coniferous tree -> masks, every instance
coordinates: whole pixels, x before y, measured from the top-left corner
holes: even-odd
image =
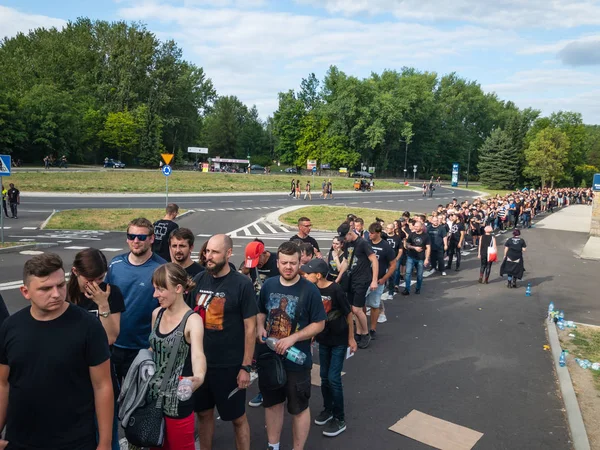
[[[515,188],[519,177],[519,150],[515,147],[513,142],[509,135],[503,130],[499,128],[494,130],[481,146],[479,150],[479,159],[478,168],[482,184],[487,187],[494,189],[511,189]]]

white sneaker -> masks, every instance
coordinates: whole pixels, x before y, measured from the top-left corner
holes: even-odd
[[[371,309],[372,308],[368,307],[366,309],[366,315],[370,315],[371,313]]]
[[[381,296],[381,300],[389,300],[390,296],[388,292],[384,292]]]
[[[379,323],[383,323],[387,322],[387,318],[385,314],[386,313],[381,313],[379,317],[378,318],[377,322]]]
[[[441,274],[442,276],[446,276],[447,275],[446,272],[442,272]]]

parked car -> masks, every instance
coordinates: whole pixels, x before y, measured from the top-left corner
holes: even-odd
[[[112,159],[106,159],[104,163],[104,168],[125,168],[125,164],[118,160]]]
[[[358,171],[351,174],[351,177],[356,178],[366,178],[370,179],[373,178],[373,174],[370,173],[365,171]]]
[[[250,172],[256,174],[263,174],[265,170],[266,169],[262,166],[257,164],[254,164],[250,166]]]
[[[293,167],[289,167],[291,168],[286,168],[285,171],[287,173],[294,174],[298,173],[297,168]]]

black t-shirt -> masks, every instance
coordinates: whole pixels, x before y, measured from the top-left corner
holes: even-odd
[[[196,275],[205,270],[205,267],[196,262],[193,262],[190,266],[186,267],[185,270],[189,277],[194,278]]]
[[[328,255],[327,261],[329,270],[328,273],[327,277],[329,281],[334,281],[337,277],[339,274],[339,268],[336,262],[333,254],[334,250],[332,249],[331,249]],[[342,253],[339,257],[340,262],[342,262],[344,258],[344,253]]]
[[[277,253],[271,253],[268,259],[262,267],[257,266],[257,270],[262,282],[267,279],[276,276],[280,276],[279,270],[277,266]],[[254,281],[256,276],[256,271],[250,271],[252,277]]]
[[[256,296],[252,283],[248,277],[236,271],[231,271],[223,277],[217,279],[205,271],[195,277],[196,286],[192,292],[193,308],[197,310],[208,303],[208,307],[206,311],[204,327],[204,348],[208,367],[215,368],[222,368],[238,366],[242,364],[244,353],[245,338],[244,319],[251,318],[257,314]]]
[[[351,266],[348,270],[351,275],[352,284],[359,283],[369,282],[372,278],[371,262],[368,257],[374,252],[369,243],[362,238],[358,237],[352,242],[346,242],[345,253],[345,257]]]
[[[393,234],[395,235],[388,236],[387,241],[390,245],[394,251],[396,256],[397,256],[403,245],[403,240],[401,236],[397,235]]]
[[[422,251],[418,252],[412,248],[408,248],[407,252],[407,256],[417,260],[425,260],[426,251],[425,250],[425,246],[430,244],[430,238],[428,233],[424,232],[419,234],[412,232],[407,239],[406,242],[407,245],[412,246],[422,247]]]
[[[445,227],[440,225],[439,224],[436,228],[431,225],[426,229],[430,238],[432,250],[443,250],[444,244],[443,238],[447,236],[447,232]]]
[[[111,291],[108,298],[109,308],[111,313],[120,313],[125,311],[124,297],[118,286],[114,285],[110,285]],[[81,292],[78,305],[94,315],[97,318],[99,318],[99,312],[97,304],[92,300],[88,298]],[[101,290],[106,291],[107,287],[106,283],[102,282],[99,286]]]
[[[343,290],[338,284],[334,283],[325,288],[319,288],[323,305],[327,318],[324,330],[316,336],[316,340],[320,345],[335,346],[348,345],[348,331],[347,316],[351,311],[351,307]]]
[[[33,318],[28,306],[8,318],[0,328],[0,364],[9,366],[9,394],[6,429],[6,438],[10,443],[8,448],[70,450],[96,448],[96,435],[94,394],[89,372],[90,367],[98,366],[108,360],[110,356],[107,336],[100,322],[82,308],[70,304],[64,313],[56,319],[48,321],[39,321]]]
[[[152,248],[154,253],[156,253],[168,262],[172,261],[171,260],[169,248],[169,237],[171,232],[179,228],[178,224],[171,220],[160,219],[154,223],[154,242]]]
[[[460,243],[461,233],[465,231],[465,229],[464,225],[460,222],[454,222],[450,227],[450,241],[457,243]]]
[[[326,320],[326,315],[318,288],[306,279],[301,278],[293,286],[283,286],[280,281],[280,277],[274,277],[265,281],[259,296],[259,309],[261,313],[266,315],[265,328],[267,332],[267,337],[273,337],[279,339],[285,338],[298,331],[302,330],[310,324]],[[310,340],[298,341],[294,346],[307,355],[306,360],[303,367],[286,359],[284,361],[285,369],[291,371],[301,371],[312,367]],[[265,344],[259,346],[259,354],[270,350]],[[297,312],[297,304],[304,295],[303,307]],[[295,321],[296,327],[292,329]],[[300,317],[295,317],[298,312]]]
[[[386,240],[382,239],[379,243],[376,244],[369,240],[370,245],[378,260],[378,279],[380,279],[385,275],[388,270],[390,264],[395,258],[395,252]]]
[[[520,237],[513,237],[506,240],[505,246],[507,249],[507,257],[512,260],[519,259],[522,255],[522,249],[527,247],[525,241]]]
[[[7,196],[9,204],[10,203],[17,203],[20,192],[19,190],[15,188],[12,188],[7,191]]]
[[[0,327],[6,318],[7,319],[10,315],[5,303],[1,295],[0,296]]]
[[[290,237],[290,241],[294,241],[299,240],[303,242],[304,243],[308,243],[312,245],[316,251],[320,252],[320,249],[318,244],[316,240],[309,235],[308,234],[305,238],[301,238],[297,235],[296,235],[291,238]]]

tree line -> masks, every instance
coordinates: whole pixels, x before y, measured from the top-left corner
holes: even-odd
[[[188,146],[209,147],[210,155],[244,159],[250,154],[251,162],[269,166],[273,162],[304,167],[309,159],[333,168],[374,166],[378,175],[411,176],[415,164],[420,176],[449,176],[453,162],[461,165],[461,177],[479,178],[484,184],[497,188],[511,188],[526,184],[588,185],[600,166],[600,127],[583,125],[580,113],[560,111],[544,118],[538,110],[518,108],[513,102],[500,100],[494,93],[485,93],[479,84],[452,73],[443,76],[410,68],[373,73],[362,80],[331,66],[321,81],[313,73],[302,79],[298,89],[278,93],[279,106],[272,116],[262,121],[255,106],[249,107],[234,96],[219,96],[204,70],[182,59],[182,51],[173,40],[161,41],[142,24],[98,21],[82,18],[59,29],[38,29],[0,42],[0,153],[10,153],[27,163],[40,163],[46,154],[59,158],[65,154],[71,163],[101,163],[105,157],[118,158],[133,165],[157,166],[160,153],[175,153],[177,163],[195,157],[185,153]]]

